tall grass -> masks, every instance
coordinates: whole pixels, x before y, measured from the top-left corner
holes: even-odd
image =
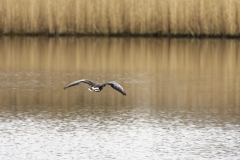
[[[0,0],[0,34],[9,34],[13,33],[22,34],[136,34],[140,35],[148,34],[171,35],[225,35],[236,36],[240,35],[240,0]]]

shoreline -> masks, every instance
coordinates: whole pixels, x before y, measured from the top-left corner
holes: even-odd
[[[204,34],[195,35],[185,34],[161,34],[157,33],[149,34],[130,34],[126,33],[122,34],[92,34],[74,33],[63,33],[59,34],[57,33],[53,34],[49,33],[9,33],[1,34],[0,32],[0,37],[41,37],[120,37],[118,38],[125,37],[136,37],[149,38],[147,37],[156,38],[200,38],[198,39],[205,38],[214,38],[212,39],[218,38],[235,39],[239,39],[240,37],[240,35],[220,35],[208,34],[210,35]]]

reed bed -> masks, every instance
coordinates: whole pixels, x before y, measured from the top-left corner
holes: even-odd
[[[186,35],[199,36],[203,35],[218,36],[240,36],[240,0],[152,0],[67,0],[0,0],[0,34],[48,34],[56,35],[67,34],[119,35],[127,34],[134,35]]]

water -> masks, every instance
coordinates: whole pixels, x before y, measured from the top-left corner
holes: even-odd
[[[16,38],[0,38],[0,136],[0,159],[110,159],[240,159],[240,57],[239,52],[240,42],[235,40],[228,40],[206,39],[201,40],[181,39],[124,38]],[[97,82],[114,80],[121,84],[128,95],[124,96],[107,85],[100,93],[89,92],[86,83],[63,91],[63,87],[71,82],[83,78],[88,78]]]

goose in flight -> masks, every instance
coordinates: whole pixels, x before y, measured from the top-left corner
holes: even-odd
[[[87,84],[91,86],[92,87],[87,89],[90,91],[95,92],[99,92],[107,85],[109,85],[114,89],[118,91],[124,95],[126,96],[126,94],[123,88],[118,83],[114,81],[108,82],[106,82],[102,84],[98,84],[86,79],[80,79],[82,80],[78,80],[71,83],[65,87],[64,86],[64,90],[68,88],[79,84],[79,83],[83,83],[82,82]]]

